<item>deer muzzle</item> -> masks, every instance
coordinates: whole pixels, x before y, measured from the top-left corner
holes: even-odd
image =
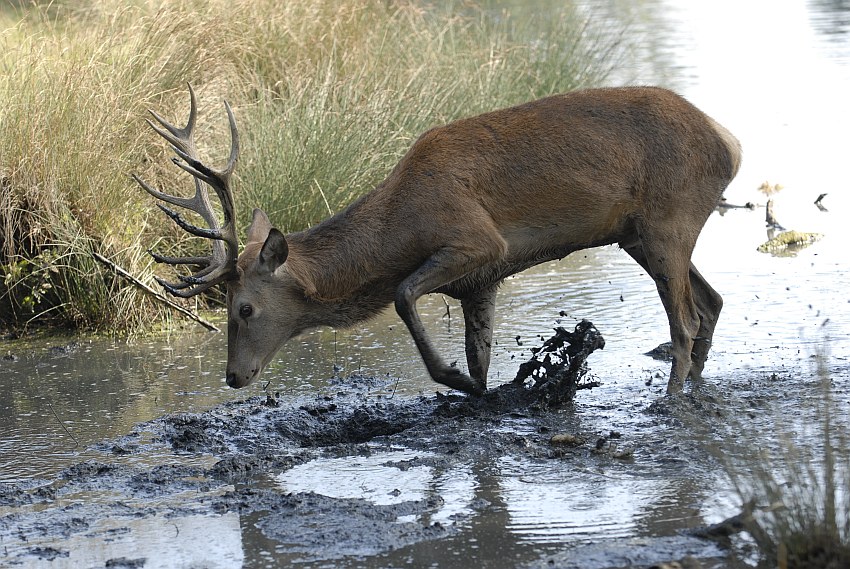
[[[226,382],[229,387],[236,389],[240,389],[251,384],[258,374],[256,369],[252,373],[248,374],[240,375],[234,372],[228,372],[226,378]]]

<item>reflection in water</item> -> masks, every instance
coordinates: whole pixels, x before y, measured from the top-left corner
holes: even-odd
[[[683,529],[705,523],[694,505],[701,500],[705,488],[688,477],[663,477],[636,475],[634,465],[621,465],[602,458],[596,470],[575,469],[565,463],[530,459],[503,458],[493,463],[476,462],[444,471],[417,463],[431,455],[405,450],[382,450],[375,445],[366,457],[321,459],[294,468],[276,477],[275,482],[286,492],[313,492],[336,498],[360,498],[378,505],[425,499],[429,495],[439,495],[443,503],[425,519],[401,515],[396,521],[429,524],[436,522],[456,528],[457,534],[441,540],[441,544],[417,543],[384,553],[378,566],[400,566],[415,560],[416,566],[454,567],[473,557],[478,567],[500,567],[520,565],[563,550],[618,537],[675,535]],[[344,566],[337,542],[333,552],[312,561],[301,559],[303,567],[326,566],[329,558]],[[281,555],[296,555],[299,546],[296,542],[291,553],[288,546],[278,547]],[[600,559],[613,560],[613,556],[600,555]],[[264,566],[259,562],[251,562],[251,566]]]
[[[808,15],[811,22],[811,27],[820,40],[824,41],[823,49],[827,57],[836,61],[845,66],[850,65],[850,3],[845,0],[808,0]]]
[[[512,460],[504,460],[498,465],[502,475],[502,492],[511,516],[510,529],[522,539],[537,543],[587,540],[603,534],[612,538],[629,536],[635,531],[634,519],[647,504],[657,500],[667,489],[667,484],[656,480],[617,478],[615,483],[610,477],[591,472],[556,472],[544,465],[523,463]]]
[[[207,569],[229,569],[242,566],[244,559],[238,514],[229,513],[222,515],[189,515],[172,517],[159,515],[139,518],[135,516],[105,518],[82,533],[75,533],[61,542],[61,550],[68,553],[52,556],[49,551],[59,545],[50,540],[43,542],[38,538],[38,531],[31,528],[21,528],[22,534],[30,537],[23,542],[26,548],[45,547],[44,559],[32,566],[47,566],[58,569],[78,569],[84,567],[144,567],[148,569],[172,569],[176,567],[203,567]],[[7,547],[5,554],[14,557],[16,549]],[[115,563],[123,559],[125,563]]]
[[[425,498],[425,489],[432,478],[432,467],[420,465],[401,468],[399,464],[392,464],[402,461],[409,461],[422,457],[419,453],[408,451],[373,452],[370,456],[319,459],[293,468],[279,475],[277,481],[285,492],[314,492],[334,498],[361,498],[378,505],[386,505],[419,500]]]
[[[439,495],[444,501],[439,510],[428,517],[430,522],[450,523],[453,516],[467,517],[474,512],[473,503],[480,489],[494,483],[498,486],[499,508],[505,511],[509,520],[505,528],[516,540],[537,543],[590,539],[601,533],[611,537],[628,535],[634,532],[638,519],[645,509],[669,507],[676,484],[675,480],[662,481],[630,476],[552,468],[549,464],[512,458],[502,459],[485,471],[477,468],[478,476],[493,480],[485,482],[475,477],[468,467],[457,467],[443,473],[422,464],[411,466],[402,462],[428,458],[427,454],[400,450],[383,452],[378,449],[367,456],[320,459],[295,467],[277,476],[276,481],[284,492],[313,492],[335,498],[361,498],[379,506],[423,499],[430,494]],[[680,530],[682,520],[679,516],[675,521]],[[398,521],[415,521],[401,517]],[[492,506],[486,515],[492,515]]]

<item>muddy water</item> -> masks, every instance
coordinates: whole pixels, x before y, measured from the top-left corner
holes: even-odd
[[[812,444],[812,400],[817,400],[813,355],[824,350],[840,404],[850,400],[850,292],[848,152],[850,77],[850,12],[822,2],[740,3],[645,2],[635,6],[588,0],[587,13],[616,27],[626,23],[637,46],[612,82],[664,83],[679,90],[738,135],[745,149],[744,165],[726,196],[734,204],[766,202],[756,188],[765,180],[786,186],[775,198],[777,219],[788,229],[823,233],[823,240],[785,256],[759,254],[755,248],[768,238],[763,210],[733,209],[711,217],[694,254],[695,264],[726,300],[703,387],[691,401],[696,427],[651,408],[663,393],[668,364],[642,354],[667,339],[667,323],[650,279],[623,253],[610,247],[581,253],[507,280],[499,296],[491,384],[512,380],[517,367],[554,327],[590,318],[605,337],[607,346],[588,361],[602,387],[579,393],[575,405],[558,413],[523,412],[476,414],[454,409],[455,401],[437,400],[406,331],[392,312],[350,332],[316,331],[283,350],[260,384],[237,393],[223,385],[224,336],[189,330],[156,341],[62,340],[2,346],[4,387],[0,395],[0,476],[5,492],[0,503],[0,565],[96,566],[111,560],[144,560],[143,566],[265,567],[297,562],[304,566],[467,566],[470,558],[483,567],[526,566],[598,567],[639,566],[692,553],[709,563],[732,563],[716,545],[683,535],[680,530],[719,520],[738,506],[713,455],[730,438],[756,437],[750,445],[771,446],[777,432],[794,432],[801,444]],[[456,302],[436,296],[421,303],[423,319],[448,358],[464,366],[462,316]],[[342,437],[337,429],[309,439],[290,431],[300,424],[307,433],[336,422],[366,438]],[[574,450],[551,447],[548,437],[561,432],[581,434],[588,441]],[[599,438],[635,452],[625,460],[593,452]],[[265,407],[266,395],[278,393],[277,407]],[[824,192],[824,212],[812,204]]]

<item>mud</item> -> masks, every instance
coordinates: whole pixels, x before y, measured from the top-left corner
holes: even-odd
[[[643,409],[641,418],[625,432],[616,429],[588,430],[570,402],[587,370],[585,358],[604,344],[591,324],[578,336],[558,332],[546,349],[536,351],[537,361],[549,363],[531,372],[531,360],[515,382],[505,384],[476,399],[456,394],[410,397],[377,394],[390,381],[356,376],[332,380],[326,394],[293,400],[275,393],[224,404],[202,413],[174,413],[143,424],[125,436],[96,445],[102,458],[78,463],[62,471],[56,479],[0,487],[0,539],[3,543],[2,562],[9,566],[32,566],[42,562],[79,564],[86,544],[131,542],[145,520],[174,532],[189,531],[191,520],[238,515],[241,532],[254,534],[251,543],[266,542],[270,567],[284,560],[305,565],[361,566],[364,559],[378,560],[367,566],[395,566],[399,559],[418,560],[423,545],[434,544],[427,556],[433,566],[454,566],[450,558],[440,558],[438,543],[463,540],[472,521],[499,512],[498,497],[481,491],[463,508],[446,513],[446,501],[439,485],[431,484],[425,495],[406,497],[404,488],[377,484],[376,498],[336,497],[309,490],[288,491],[279,480],[310,464],[377,460],[377,466],[400,475],[423,471],[451,474],[465,468],[485,472],[500,461],[555,465],[563,469],[624,469],[670,477],[670,468],[683,477],[697,477],[714,462],[690,437],[677,438],[681,408],[707,425],[724,414],[713,396],[699,390],[679,400],[663,400]],[[604,544],[584,543],[566,550],[542,549],[514,562],[514,566],[601,568],[649,565],[687,555],[699,556],[705,568],[717,565],[727,556],[714,542],[681,533],[671,536]],[[181,566],[180,560],[144,548],[139,552],[121,550],[96,562],[109,567]],[[265,566],[262,558],[222,560],[220,566]],[[544,352],[561,352],[561,370],[572,367],[572,372],[563,376]],[[500,566],[498,555],[481,566]],[[188,567],[198,562],[190,555]]]
[[[205,413],[170,415],[140,426],[140,431],[113,442],[103,461],[86,461],[64,470],[56,480],[29,488],[8,485],[0,493],[0,501],[6,512],[0,520],[0,536],[6,547],[5,562],[12,566],[70,557],[62,542],[75,535],[99,536],[98,519],[129,521],[159,516],[168,519],[189,515],[237,513],[242,517],[257,514],[256,529],[289,553],[298,554],[305,561],[373,556],[413,544],[443,539],[457,533],[463,515],[449,522],[427,521],[444,503],[439,495],[387,505],[360,499],[339,499],[308,492],[288,493],[267,486],[270,478],[319,457],[367,457],[382,447],[405,448],[428,455],[385,464],[401,471],[425,465],[445,471],[460,463],[488,461],[495,457],[522,457],[563,461],[566,469],[573,460],[614,460],[601,451],[612,433],[583,433],[586,443],[566,447],[549,443],[553,435],[569,427],[569,416],[547,410],[518,407],[519,398],[493,395],[477,400],[455,395],[407,399],[372,398],[360,390],[357,377],[338,383],[336,393],[293,405],[277,399],[257,398],[220,406]],[[163,445],[172,449],[174,462],[149,468],[126,461]],[[656,452],[663,441],[644,437],[628,441]],[[106,559],[107,566],[144,566],[144,560]],[[112,494],[112,500],[87,501],[87,493]],[[697,541],[685,537],[673,540],[671,551],[680,551],[684,543]],[[523,418],[527,427],[520,433],[511,425]],[[491,504],[479,500],[473,508],[485,511]],[[155,439],[147,444],[140,441],[143,431]],[[113,533],[132,531],[122,526],[108,530]],[[696,548],[716,552],[709,542]],[[681,457],[670,456],[670,463],[681,463]],[[190,464],[199,457],[209,465]]]

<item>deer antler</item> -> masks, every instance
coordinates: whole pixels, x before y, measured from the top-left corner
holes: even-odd
[[[239,141],[236,123],[231,107],[225,100],[224,104],[228,115],[231,134],[231,151],[227,166],[222,170],[215,170],[201,163],[193,138],[197,112],[195,93],[189,84],[190,102],[190,113],[186,126],[180,129],[169,123],[154,111],[149,111],[160,126],[146,118],[152,129],[169,142],[177,155],[171,161],[194,177],[195,193],[191,199],[167,194],[151,187],[143,180],[133,173],[132,178],[152,196],[167,203],[195,212],[202,217],[208,227],[202,228],[188,222],[176,211],[162,204],[157,204],[176,224],[191,234],[212,240],[212,254],[207,257],[168,257],[150,252],[155,261],[172,265],[193,265],[202,267],[192,275],[178,277],[181,282],[169,283],[159,278],[155,279],[171,294],[185,298],[196,295],[219,283],[236,278],[236,261],[238,254],[238,242],[235,229],[235,208],[229,184],[239,155]],[[212,208],[205,184],[211,186],[222,204],[224,223],[220,225]]]

